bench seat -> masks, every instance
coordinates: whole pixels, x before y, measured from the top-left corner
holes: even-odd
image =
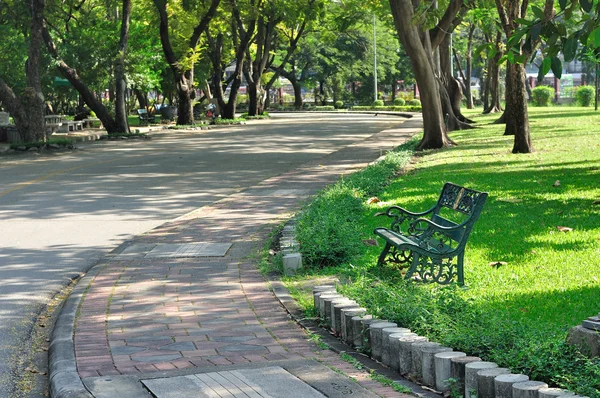
[[[480,214],[488,194],[463,187],[450,183],[446,183],[435,206],[424,212],[412,212],[397,206],[391,206],[385,212],[376,214],[388,216],[393,219],[390,228],[381,227],[375,228],[374,233],[385,241],[385,246],[378,259],[378,266],[393,264],[405,272],[405,279],[444,284],[452,283],[456,278],[459,285],[464,286],[464,252],[467,241],[473,226]],[[455,222],[445,217],[461,219]],[[450,213],[446,217],[441,214]]]

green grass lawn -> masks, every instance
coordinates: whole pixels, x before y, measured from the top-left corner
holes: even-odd
[[[371,312],[403,324],[440,342],[530,375],[534,379],[574,390],[581,394],[600,397],[600,362],[586,359],[563,343],[568,329],[600,311],[600,160],[600,113],[588,108],[566,107],[532,108],[530,112],[531,132],[535,152],[531,154],[511,154],[513,137],[503,137],[504,126],[491,124],[499,115],[482,116],[475,112],[468,112],[480,128],[452,133],[450,137],[458,143],[457,147],[420,153],[407,172],[377,195],[382,202],[367,206],[361,219],[363,239],[372,238],[373,227],[385,225],[388,221],[372,215],[390,205],[398,205],[414,211],[425,210],[433,206],[445,181],[489,192],[489,198],[469,240],[465,258],[465,277],[467,288],[405,284],[394,269],[376,269],[375,264],[381,247],[364,247],[362,256],[348,264],[315,273],[320,274],[339,273],[347,283],[342,290],[369,308]],[[495,267],[488,264],[502,260],[506,265]],[[562,233],[557,227],[572,228]]]

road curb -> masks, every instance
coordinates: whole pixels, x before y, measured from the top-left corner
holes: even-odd
[[[96,276],[104,267],[94,266],[85,276],[78,281],[61,308],[60,313],[55,323],[50,342],[48,360],[49,367],[48,376],[50,397],[55,398],[93,398],[92,394],[86,389],[77,371],[73,338],[78,309],[81,301],[88,287]]]

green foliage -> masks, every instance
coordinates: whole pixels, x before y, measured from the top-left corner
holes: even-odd
[[[395,98],[393,102],[393,105],[396,106],[404,106],[406,102],[403,98]]]
[[[536,86],[532,91],[533,104],[536,106],[549,106],[551,103],[555,95],[555,91],[554,88],[546,86]]]
[[[575,94],[576,102],[581,106],[588,107],[593,103],[595,92],[594,87],[590,86],[580,86],[576,88]]]
[[[381,106],[377,107],[371,106],[355,106],[351,108],[351,110],[358,111],[371,111],[375,110],[386,111],[409,112],[420,112],[423,108],[420,106],[408,106]]]
[[[246,120],[247,119],[242,118],[226,119],[218,118],[214,120],[214,124],[217,125],[238,125],[245,124]]]
[[[412,99],[408,101],[408,105],[415,106],[421,106],[421,104],[420,100],[416,99]]]
[[[269,113],[264,111],[262,115],[249,116],[247,112],[240,115],[240,118],[248,120],[252,120],[269,119],[270,117]]]
[[[342,109],[344,105],[344,102],[342,101],[336,101],[334,104],[335,109]]]
[[[372,104],[373,107],[380,107],[384,106],[384,102],[385,101],[377,99],[379,100],[374,100]]]
[[[313,107],[307,108],[307,110],[320,111],[334,111],[336,107],[332,106],[315,106]]]
[[[411,142],[390,153],[383,159],[321,191],[316,197],[313,202],[304,209],[299,219],[297,229],[297,238],[300,243],[303,260],[309,267],[318,268],[336,265],[349,262],[361,252],[362,244],[361,240],[362,234],[360,220],[366,198],[377,193],[386,185],[396,172],[407,164],[415,144]]]

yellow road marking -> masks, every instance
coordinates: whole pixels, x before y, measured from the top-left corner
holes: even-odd
[[[97,165],[107,163],[113,162],[114,160],[105,161],[76,166],[67,169],[63,169],[46,175],[23,183],[18,184],[12,188],[0,192],[0,197],[26,187],[34,184],[48,179],[52,177],[72,171],[78,169]]]

